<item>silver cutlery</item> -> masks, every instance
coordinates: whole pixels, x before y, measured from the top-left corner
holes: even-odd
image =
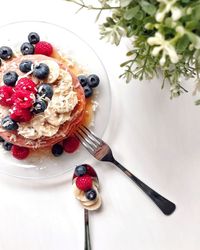
[[[89,211],[86,209],[84,209],[84,237],[85,235],[84,240],[85,238],[84,243],[84,250],[91,250],[90,234],[89,225]]]
[[[90,154],[94,156],[97,160],[101,161],[110,162],[117,166],[124,173],[143,190],[146,195],[150,197],[152,201],[156,204],[165,215],[169,215],[173,213],[176,208],[176,205],[172,202],[165,198],[161,195],[152,189],[147,185],[139,179],[123,166],[116,160],[115,159],[111,150],[110,146],[101,139],[99,138],[91,131],[86,127],[82,125],[78,128],[78,129],[75,134],[76,136],[80,141],[83,146],[87,149]]]

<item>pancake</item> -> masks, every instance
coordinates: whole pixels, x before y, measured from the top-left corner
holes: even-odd
[[[5,131],[0,126],[0,135],[3,139],[16,145],[34,149],[41,148],[50,147],[56,143],[60,142],[65,138],[73,134],[79,125],[81,124],[84,117],[85,109],[85,98],[84,91],[77,78],[70,70],[66,65],[53,58],[42,55],[29,55],[25,56],[21,56],[13,59],[2,66],[0,70],[0,82],[2,83],[3,74],[8,71],[14,70],[19,76],[26,77],[26,74],[22,73],[19,69],[19,65],[22,60],[31,60],[33,63],[36,62],[38,63],[45,60],[52,60],[57,62],[61,70],[65,70],[71,75],[72,79],[73,90],[76,94],[78,102],[74,108],[70,115],[70,120],[65,122],[59,126],[57,133],[52,136],[43,136],[39,138],[34,140],[35,139],[26,138],[19,134],[15,131]],[[44,82],[34,78],[31,75],[31,79],[37,84]],[[56,80],[55,82],[51,85],[56,85]]]

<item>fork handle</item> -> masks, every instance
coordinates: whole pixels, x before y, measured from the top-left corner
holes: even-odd
[[[115,159],[111,162],[113,163],[120,169],[133,181],[148,195],[151,199],[160,209],[165,215],[169,215],[173,213],[176,208],[176,205],[167,199],[165,198],[155,191],[148,186],[135,176],[128,170],[117,161]]]

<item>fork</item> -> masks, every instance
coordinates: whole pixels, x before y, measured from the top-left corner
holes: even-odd
[[[114,158],[112,151],[109,145],[99,138],[91,131],[86,127],[82,125],[77,129],[75,135],[81,143],[89,152],[92,155],[98,160],[101,161],[110,162],[114,164],[128,176],[132,181],[136,183],[138,187],[142,189],[146,195],[150,197],[152,201],[156,204],[165,215],[169,215],[173,213],[176,208],[176,205],[172,202],[165,198],[161,195],[152,189],[147,185],[139,179],[123,166]]]

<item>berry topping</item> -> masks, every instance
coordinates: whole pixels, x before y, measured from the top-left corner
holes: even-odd
[[[5,106],[11,106],[13,104],[12,99],[13,98],[11,98],[14,92],[13,93],[13,88],[8,86],[1,86],[0,89],[0,105]]]
[[[87,191],[91,189],[92,187],[92,178],[90,176],[86,175],[78,177],[77,177],[76,181],[76,185],[80,190]]]
[[[31,44],[35,44],[39,42],[40,40],[40,39],[39,35],[35,32],[31,32],[30,34],[29,32],[28,39]]]
[[[61,156],[63,152],[63,148],[62,145],[58,144],[54,144],[56,145],[53,145],[52,150],[52,154],[56,157],[60,156],[60,154]]]
[[[13,54],[12,49],[11,48],[6,46],[2,46],[1,48],[0,46],[0,58],[4,60],[7,60],[11,58]]]
[[[97,177],[97,175],[95,171],[91,166],[87,164],[83,164],[83,166],[85,166],[87,171],[87,175],[89,175],[93,177]]]
[[[85,166],[84,165],[80,165],[76,167],[75,170],[75,175],[77,176],[81,176],[85,175],[87,170]]]
[[[27,42],[26,42],[22,44],[20,49],[23,55],[35,54],[34,53],[34,46],[31,44]]]
[[[39,79],[42,79],[40,80],[47,78],[49,74],[50,71],[48,66],[46,64],[42,63],[39,63],[41,64],[35,66],[33,70],[33,75]]]
[[[0,135],[0,142],[4,142],[5,141]]]
[[[12,143],[5,141],[4,141],[2,145],[3,147],[6,151],[10,151],[13,145]]]
[[[6,130],[17,130],[18,128],[18,123],[17,125],[16,121],[12,120],[9,116],[7,116],[3,118],[1,122],[1,126]]]
[[[3,75],[3,80],[5,84],[5,85],[10,86],[15,86],[16,82],[18,79],[18,74],[14,71],[10,71],[6,73]]]
[[[28,156],[30,152],[28,148],[22,147],[15,145],[13,145],[11,149],[12,155],[17,159],[22,160],[26,158],[28,157],[26,156]]]
[[[26,60],[22,60],[20,64],[19,63],[19,68],[21,72],[26,73],[30,71],[31,71],[32,65],[33,65],[32,61]]]
[[[15,106],[14,106],[11,111],[10,118],[15,121],[20,122],[27,122],[31,120],[32,116],[32,114],[29,109],[20,109]]]
[[[75,168],[75,170],[74,174],[73,179],[79,176],[84,175],[85,175],[85,174],[90,176],[93,177],[98,178],[96,173],[95,171],[90,165],[86,164],[81,164],[83,165],[80,165]],[[79,166],[80,168],[80,173],[79,170]]]
[[[26,90],[31,92],[35,94],[36,94],[37,91],[36,86],[36,85],[31,79],[24,77],[25,78],[20,78],[22,79],[18,80],[16,87],[15,85],[15,90],[17,91]]]
[[[38,87],[38,95],[44,98],[47,97],[50,99],[51,99],[53,95],[53,91],[52,87],[48,84],[44,84],[46,83],[42,84]]]
[[[87,79],[88,78],[84,75],[80,75],[79,74],[78,79],[82,87],[86,86],[88,84]]]
[[[36,100],[36,101],[33,106],[33,113],[36,114],[43,112],[44,112],[44,111],[47,107],[47,105],[45,101],[41,100]]]
[[[89,200],[95,200],[97,196],[97,194],[95,190],[93,189],[89,190],[86,192],[86,198]]]
[[[83,87],[86,99],[87,98],[88,98],[92,96],[93,92],[92,88],[88,85],[84,86],[86,87]]]
[[[51,44],[47,42],[43,41],[38,42],[35,46],[35,54],[40,54],[44,55],[49,56],[52,54],[53,50],[53,48]]]
[[[98,86],[100,81],[99,77],[97,75],[93,74],[89,75],[87,79],[88,81],[88,85],[92,88],[94,88]]]
[[[68,153],[72,153],[76,151],[78,148],[80,144],[79,140],[74,136],[69,136],[71,137],[66,138],[63,142],[64,151]]]
[[[25,90],[20,90],[22,91],[18,91],[13,94],[12,97],[13,102],[16,107],[17,108],[21,109],[25,109],[30,108],[33,104],[35,100],[35,98],[34,94],[29,91]]]

